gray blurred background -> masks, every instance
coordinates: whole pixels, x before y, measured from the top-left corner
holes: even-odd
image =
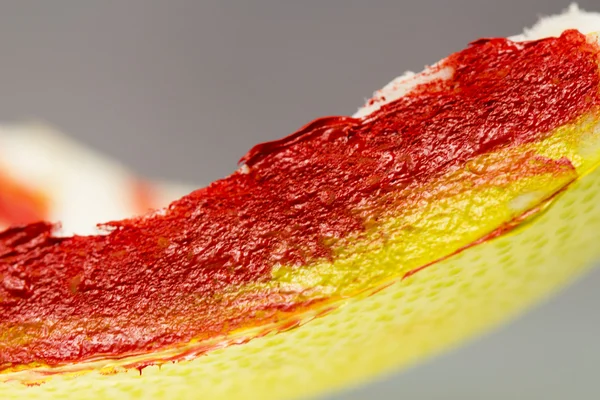
[[[313,118],[333,114],[352,114],[373,91],[406,70],[419,70],[482,36],[510,36],[533,24],[540,15],[557,13],[569,5],[563,0],[531,0],[297,1],[106,0],[0,1],[0,121],[41,120],[118,159],[146,176],[205,183],[234,171],[238,159],[254,144],[289,134]],[[598,372],[600,365],[600,318],[596,308],[600,300],[600,271],[596,271],[556,298],[504,329],[409,371],[335,397],[339,399],[600,399]],[[582,8],[600,10],[600,0],[579,1]]]

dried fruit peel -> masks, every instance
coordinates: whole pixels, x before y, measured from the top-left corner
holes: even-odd
[[[92,393],[101,398],[113,395],[128,398],[168,396],[178,398],[189,398],[192,388],[202,397],[245,398],[249,392],[264,399],[308,395],[360,381],[399,365],[403,365],[479,332],[520,311],[575,277],[598,256],[594,246],[599,221],[596,203],[598,192],[598,173],[593,171],[597,162],[595,116],[587,114],[573,125],[560,128],[544,141],[534,144],[535,150],[552,160],[556,153],[568,156],[577,171],[567,168],[552,169],[552,180],[537,173],[523,185],[509,186],[506,194],[513,200],[525,198],[525,202],[517,200],[516,211],[524,211],[529,203],[544,207],[517,229],[433,265],[368,297],[359,296],[348,300],[342,307],[293,330],[260,338],[245,344],[212,351],[196,360],[145,368],[141,377],[131,371],[114,375],[100,375],[96,371],[77,377],[57,375],[40,386],[27,388],[32,396],[45,394],[69,397]],[[398,271],[394,253],[400,251],[391,245],[389,253],[378,256],[371,251],[366,258],[355,263],[370,263],[378,271]],[[508,223],[512,216],[505,197],[500,203],[500,219],[490,224]],[[285,277],[299,277],[280,269],[274,278],[293,284]],[[10,381],[5,387],[23,395],[23,386]],[[355,292],[361,289],[343,281],[341,286]],[[353,248],[348,253],[349,257],[366,254]],[[466,245],[470,238],[460,236]],[[419,259],[415,266],[422,265],[425,260]],[[388,233],[394,222],[383,230]],[[484,200],[491,200],[490,195],[483,195]],[[331,287],[340,288],[339,281]],[[579,135],[582,129],[588,134]]]
[[[193,360],[146,367],[141,375],[136,369],[108,376],[95,371],[80,376],[57,375],[38,386],[26,387],[19,381],[4,382],[0,388],[3,398],[21,398],[25,396],[42,399],[119,398],[125,399],[158,398],[184,399],[191,398],[247,398],[249,393],[258,398],[272,399],[308,396],[362,383],[378,375],[423,359],[432,354],[455,345],[525,311],[530,307],[576,279],[600,257],[600,249],[597,245],[597,233],[600,229],[600,170],[596,170],[576,182],[541,215],[524,227],[440,262],[403,281],[399,281],[374,295],[354,300],[327,315],[283,334],[275,334],[253,340],[241,346],[232,346],[214,351]]]

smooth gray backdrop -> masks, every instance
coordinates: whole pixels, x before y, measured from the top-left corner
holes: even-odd
[[[482,36],[509,36],[534,23],[539,15],[559,12],[569,4],[562,0],[354,1],[282,1],[104,0],[0,1],[0,121],[40,119],[117,158],[144,175],[204,183],[234,171],[238,158],[255,143],[287,135],[313,118],[326,114],[352,114],[367,96],[406,69],[418,70]],[[597,271],[521,320],[467,346],[408,371],[360,389],[338,395],[335,399],[589,399],[600,398],[598,375],[600,364],[600,317],[597,309],[600,299],[600,275]],[[579,1],[584,8],[600,10],[600,0]]]

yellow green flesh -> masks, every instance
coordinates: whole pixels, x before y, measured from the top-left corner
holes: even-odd
[[[552,159],[567,156],[577,170],[551,176],[542,175],[512,181],[502,192],[487,187],[477,193],[485,200],[496,199],[495,212],[487,215],[485,224],[464,224],[452,243],[436,241],[449,222],[406,229],[406,215],[388,220],[381,227],[387,241],[357,239],[355,243],[344,246],[333,264],[317,264],[302,275],[292,274],[283,265],[273,273],[279,285],[318,287],[321,292],[340,297],[335,304],[338,308],[297,328],[254,339],[242,345],[233,345],[212,351],[193,360],[145,368],[142,373],[132,369],[111,374],[95,371],[79,374],[56,374],[37,386],[25,386],[22,381],[36,382],[43,378],[38,375],[4,374],[0,386],[0,398],[121,399],[159,398],[180,399],[195,398],[230,399],[254,397],[264,399],[303,397],[361,383],[381,373],[402,367],[454,345],[521,312],[577,277],[600,256],[597,233],[600,229],[600,170],[595,169],[600,148],[595,117],[587,116],[574,124],[560,128],[542,143],[529,145],[529,150]],[[402,276],[413,268],[446,256],[503,223],[548,199],[553,199],[545,208],[516,229],[443,260],[403,280]],[[447,204],[438,211],[425,209],[419,216],[459,214],[458,221],[470,221],[469,213],[478,211],[447,195]],[[430,238],[429,251],[408,260],[408,245],[416,236]],[[361,280],[345,281],[350,266],[364,272]],[[461,192],[458,196],[475,204],[473,193]],[[569,188],[553,198],[564,186]]]

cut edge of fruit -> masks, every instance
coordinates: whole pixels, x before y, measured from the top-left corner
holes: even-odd
[[[97,370],[103,373],[121,372],[125,369],[141,369],[153,365],[160,365],[173,361],[187,360],[227,346],[242,344],[269,334],[281,332],[306,323],[344,305],[348,302],[377,292],[399,280],[404,280],[420,271],[470,248],[501,235],[507,234],[534,217],[539,212],[547,207],[557,195],[564,191],[576,179],[566,175],[557,179],[556,187],[548,188],[548,192],[536,193],[522,209],[514,209],[514,216],[498,225],[489,226],[490,230],[484,231],[471,241],[467,240],[462,244],[445,252],[437,253],[430,259],[411,267],[395,268],[385,276],[378,278],[368,285],[360,287],[351,293],[338,293],[334,296],[317,300],[316,306],[309,306],[288,314],[276,322],[240,329],[229,334],[206,340],[194,340],[190,342],[171,346],[158,351],[109,357],[101,355],[78,363],[64,365],[50,366],[37,363],[11,367],[0,371],[0,381],[17,380],[27,383],[32,382],[41,382],[56,374],[79,374]],[[532,148],[543,149],[546,142],[546,147],[562,143],[565,148],[579,148],[577,141],[573,142],[565,132],[582,131],[591,124],[595,126],[596,120],[583,115],[579,122],[559,128],[544,141],[511,150],[516,153],[528,151]],[[346,249],[346,253],[352,254],[361,253],[360,249],[363,245],[359,239],[355,238],[357,245]],[[292,287],[304,286],[302,281],[287,282]],[[334,266],[337,262],[325,265],[326,269],[335,271]],[[281,280],[274,279],[275,284],[285,284]],[[367,258],[358,262],[363,263],[368,262],[369,257],[367,253]],[[516,198],[534,194],[526,192]],[[371,261],[382,260],[380,254]],[[307,267],[309,274],[319,272],[310,271],[311,267]],[[596,134],[588,137],[596,141]],[[586,163],[577,161],[577,166]],[[509,204],[508,209],[512,208],[515,204]]]
[[[560,286],[572,281],[600,256],[600,251],[594,248],[593,233],[600,228],[600,210],[594,203],[600,201],[600,171],[593,168],[584,172],[575,183],[540,214],[518,229],[448,258],[414,276],[408,277],[405,287],[397,281],[360,302],[352,302],[330,313],[339,322],[353,324],[345,316],[362,311],[367,318],[358,324],[382,325],[387,328],[378,332],[360,328],[361,337],[354,324],[354,347],[349,341],[343,346],[362,367],[359,377],[349,366],[348,357],[339,357],[329,364],[339,366],[334,377],[331,370],[318,374],[313,370],[318,369],[317,359],[322,357],[314,352],[321,349],[325,355],[330,347],[336,347],[332,339],[325,340],[334,346],[324,346],[318,342],[320,337],[300,328],[283,335],[266,336],[246,344],[240,357],[240,346],[228,347],[176,366],[165,364],[159,372],[157,368],[149,367],[144,373],[146,389],[130,372],[114,375],[97,375],[98,371],[74,380],[69,375],[59,376],[43,385],[29,388],[31,394],[51,396],[61,394],[70,399],[88,385],[90,389],[101,382],[107,383],[96,392],[98,399],[108,394],[118,395],[122,398],[138,398],[140,393],[162,393],[173,398],[183,397],[181,390],[197,387],[214,397],[241,398],[253,389],[264,398],[288,397],[292,395],[305,395],[336,388],[345,383],[357,384],[377,374],[419,359],[424,355],[452,347],[457,343],[529,308],[535,301],[546,297]],[[441,309],[457,299],[451,293],[474,288],[481,294],[479,308],[469,303],[462,311],[474,310],[482,318],[468,318],[447,312],[436,318],[424,319],[421,327],[411,327],[422,333],[413,343],[418,349],[398,350],[398,343],[387,341],[391,348],[382,349],[374,346],[378,356],[367,359],[356,350],[361,344],[376,343],[383,337],[396,337],[405,324],[390,325],[398,316],[390,310],[401,312],[405,316]],[[268,373],[265,364],[275,368],[290,368],[317,380],[298,379],[292,386],[288,380],[285,385],[269,379],[260,380],[259,371]],[[246,359],[255,354],[264,351],[263,362],[286,342],[298,341],[292,348],[293,360],[281,363],[261,363]],[[488,275],[520,277],[512,280],[524,293],[511,299],[504,293],[498,295],[498,289]],[[321,318],[311,324],[311,331],[332,333],[331,338],[345,340],[344,336],[330,318]],[[239,378],[234,385],[228,384],[201,386],[202,379],[214,383],[221,380],[209,374],[227,371],[234,371]],[[412,293],[421,294],[428,291],[434,294],[423,297],[417,296],[407,303],[426,301],[421,307],[412,308],[408,313],[393,301],[387,303],[384,299],[408,299]],[[519,251],[504,251],[512,247],[519,248],[532,267],[528,272],[507,264]],[[13,381],[0,388],[0,394],[7,388],[6,396],[22,396],[24,392]],[[447,278],[469,272],[470,266],[475,270],[468,281],[447,283]],[[302,344],[308,344],[306,337],[316,340],[311,357],[302,357]],[[442,325],[445,341],[434,336],[431,343],[433,329],[423,329],[438,322]],[[184,379],[188,384],[181,387],[167,385],[157,386],[161,379]],[[497,257],[487,257],[497,262],[497,267],[486,271],[486,250]],[[584,240],[555,240],[558,236],[570,237],[574,230]],[[547,226],[552,225],[556,232],[554,236],[546,238]],[[573,266],[568,271],[560,262],[571,256],[569,263]],[[575,204],[584,207],[582,212],[572,211]],[[387,312],[376,312],[382,308],[382,302],[388,306]],[[447,301],[441,303],[437,297],[445,296]],[[232,362],[232,369],[225,365],[227,360]],[[397,357],[397,351],[404,352],[404,357]],[[463,326],[457,326],[456,321],[464,321]],[[408,332],[405,337],[411,337],[415,332]],[[492,291],[497,297],[489,296]]]
[[[509,235],[515,230],[524,228],[542,215],[550,206],[573,182],[573,180],[541,202],[526,210],[520,215],[476,241],[458,249],[454,252],[432,262],[407,272],[379,282],[375,285],[343,298],[335,298],[330,301],[321,302],[318,307],[309,308],[304,312],[292,314],[288,318],[271,324],[240,330],[228,335],[210,340],[194,341],[179,346],[175,346],[159,351],[119,357],[105,357],[101,356],[79,363],[56,366],[49,366],[38,364],[20,366],[0,372],[0,382],[18,381],[26,385],[41,384],[55,375],[61,374],[70,375],[79,375],[91,372],[95,370],[104,375],[109,375],[123,372],[129,369],[139,370],[141,375],[143,369],[154,365],[159,366],[172,362],[188,361],[213,351],[231,346],[242,345],[250,341],[270,335],[275,335],[304,325],[317,318],[323,317],[331,312],[348,304],[374,295],[397,283],[409,278],[415,274],[438,263],[453,257],[473,247],[484,243],[503,235]]]
[[[126,399],[169,392],[170,398],[185,398],[185,391],[195,387],[205,395],[214,398],[242,398],[250,391],[264,398],[286,398],[330,391],[343,385],[360,383],[376,375],[416,361],[423,357],[455,346],[458,342],[490,328],[501,321],[523,312],[561,286],[574,280],[600,256],[593,235],[600,227],[600,173],[597,169],[576,182],[547,208],[527,225],[440,262],[402,282],[395,282],[383,290],[333,311],[325,318],[318,318],[283,335],[268,335],[239,346],[226,347],[189,361],[145,368],[140,376],[139,371],[129,371],[114,375],[102,375],[98,370],[82,376],[54,376],[43,385],[24,388],[20,382],[5,382],[0,391],[8,398],[25,394],[46,398],[60,395],[66,398],[76,398],[88,390],[99,398],[114,394]],[[293,374],[295,379],[281,379],[287,374]],[[402,346],[402,342],[411,343],[410,347]]]

